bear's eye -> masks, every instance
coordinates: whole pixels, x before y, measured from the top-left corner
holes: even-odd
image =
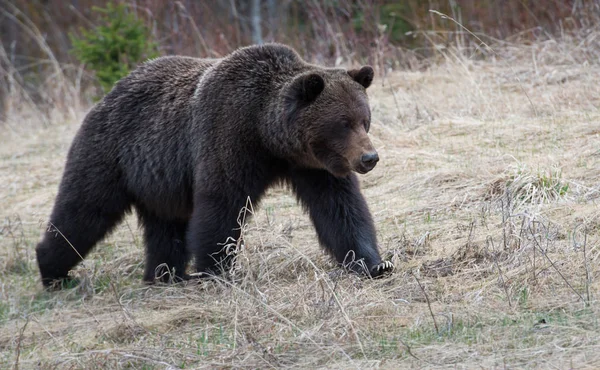
[[[350,120],[344,120],[343,123],[344,128],[346,129],[350,129],[352,128],[352,124]]]
[[[364,120],[363,123],[364,129],[365,127],[366,132],[368,132],[370,127],[370,122],[368,120]]]

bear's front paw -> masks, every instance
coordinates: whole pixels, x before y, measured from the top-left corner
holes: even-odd
[[[384,275],[390,274],[393,270],[394,268],[394,264],[390,261],[384,261],[374,266],[370,269],[370,274],[372,278],[380,277]]]

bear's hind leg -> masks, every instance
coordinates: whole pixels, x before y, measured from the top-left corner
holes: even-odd
[[[188,245],[195,258],[196,272],[208,275],[217,275],[231,267],[233,260],[233,254],[227,251],[227,245],[236,244],[240,236],[240,227],[238,223],[238,217],[242,208],[245,204],[243,199],[228,199],[218,196],[197,195],[194,200],[194,210],[190,221],[190,225],[187,235]]]
[[[189,259],[189,254],[185,246],[185,235],[187,227],[187,223],[183,221],[164,220],[148,212],[140,211],[140,217],[144,227],[144,233],[146,248],[146,259],[145,270],[143,279],[145,282],[152,283],[157,279],[163,282],[176,282],[187,280],[187,276],[185,272],[186,266]]]
[[[129,208],[129,204],[123,193],[115,189],[109,189],[105,191],[95,190],[99,193],[94,195],[93,190],[87,191],[77,186],[71,186],[68,175],[62,185],[56,200],[49,224],[41,242],[36,247],[37,259],[44,287],[49,287],[60,281],[68,278],[68,272],[87,255],[90,250],[118,223]],[[100,185],[86,189],[108,189]]]

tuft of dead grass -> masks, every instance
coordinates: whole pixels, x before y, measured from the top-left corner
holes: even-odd
[[[595,368],[600,366],[598,308],[600,240],[600,133],[596,124],[600,99],[600,67],[596,62],[580,63],[596,52],[587,38],[576,44],[567,40],[522,45],[506,43],[497,47],[497,58],[476,61],[449,50],[442,61],[424,70],[393,73],[370,90],[373,109],[372,136],[383,160],[361,181],[376,222],[383,253],[394,261],[398,270],[387,278],[370,281],[340,272],[320,250],[311,224],[286,189],[272,189],[260,207],[252,207],[253,218],[244,224],[245,246],[238,251],[236,268],[229,279],[216,279],[199,284],[145,286],[141,282],[143,248],[134,216],[129,218],[74,271],[82,283],[71,289],[49,294],[41,290],[33,250],[52,205],[68,146],[79,121],[3,133],[0,149],[0,204],[0,367],[41,368],[203,368],[226,367],[364,368],[431,368],[562,367]]]

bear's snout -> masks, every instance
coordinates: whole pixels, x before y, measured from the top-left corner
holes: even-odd
[[[362,174],[364,174],[372,170],[376,165],[379,160],[378,152],[374,151],[370,151],[370,152],[363,153],[360,158],[360,160],[359,164],[356,169],[356,171]]]
[[[368,171],[372,170],[375,166],[379,160],[378,152],[374,151],[373,152],[369,152],[362,155],[361,158],[361,166],[367,170]]]

